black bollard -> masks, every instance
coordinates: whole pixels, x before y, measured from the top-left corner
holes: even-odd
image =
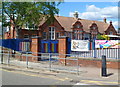
[[[102,76],[107,77],[106,64],[106,56],[104,55],[102,55]]]

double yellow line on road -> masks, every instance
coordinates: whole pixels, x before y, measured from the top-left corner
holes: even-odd
[[[81,80],[81,82],[87,83],[91,83],[99,85],[111,84],[116,85],[120,84],[120,83],[116,82],[114,82],[102,81],[90,80]]]
[[[34,74],[22,72],[15,71],[11,71],[3,69],[0,69],[2,71],[15,73],[24,75],[36,77],[46,78],[51,79],[63,81],[68,80],[72,80],[69,78],[62,78],[54,76],[50,76],[46,75],[48,76],[38,74]]]

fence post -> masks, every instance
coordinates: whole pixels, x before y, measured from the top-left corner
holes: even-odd
[[[1,64],[3,64],[3,48],[1,51]]]
[[[106,56],[104,55],[102,55],[102,76],[106,76],[105,77],[107,76],[106,65]]]
[[[97,56],[97,54],[95,44],[95,40],[94,38],[92,45],[93,43],[94,54],[94,58],[98,57]]]
[[[26,63],[28,69],[28,53],[26,51]]]
[[[3,64],[3,59],[4,55],[2,54],[4,53],[3,49],[4,51],[3,46],[3,40],[2,38],[1,45],[1,64]]]
[[[49,69],[51,72],[51,54],[49,52]]]
[[[96,48],[94,48],[94,58],[98,57],[97,56]]]
[[[10,62],[10,50],[8,50],[8,60],[7,58],[8,62],[8,66]]]
[[[77,57],[77,73],[79,76],[79,59]]]

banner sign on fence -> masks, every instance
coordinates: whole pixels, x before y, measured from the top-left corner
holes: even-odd
[[[89,41],[87,40],[72,40],[71,43],[71,50],[74,51],[89,51]]]
[[[95,40],[95,48],[120,48],[120,44],[118,40]]]

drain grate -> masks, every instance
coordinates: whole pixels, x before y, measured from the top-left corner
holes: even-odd
[[[79,83],[80,81],[75,80],[71,80],[70,82],[75,83]]]

